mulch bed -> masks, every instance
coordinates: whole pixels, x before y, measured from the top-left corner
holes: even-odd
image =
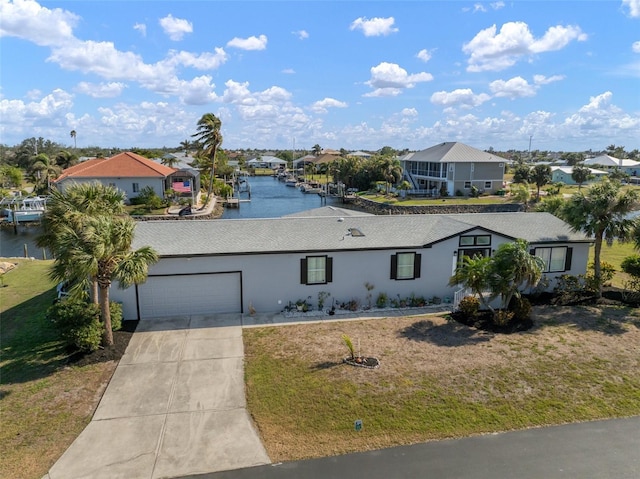
[[[108,348],[101,348],[91,353],[77,352],[73,353],[68,359],[68,363],[77,366],[83,366],[110,361],[118,361],[124,354],[131,338],[138,324],[138,321],[123,321],[121,330],[113,332],[114,345]]]

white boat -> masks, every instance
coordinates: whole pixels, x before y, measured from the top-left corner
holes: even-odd
[[[298,181],[296,178],[292,177],[288,177],[285,181],[285,184],[286,186],[295,187],[298,185]]]
[[[38,196],[34,197],[25,197],[17,196],[2,199],[0,203],[2,210],[2,214],[6,217],[8,222],[14,222],[14,218],[16,223],[39,221],[44,213],[46,208],[46,198]]]

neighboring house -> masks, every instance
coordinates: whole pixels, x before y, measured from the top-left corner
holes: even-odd
[[[632,176],[640,176],[640,162],[629,159],[619,159],[606,154],[584,160],[584,165],[589,166],[597,165],[602,167],[611,168],[616,168],[622,170],[623,172]]]
[[[151,187],[159,197],[163,197],[166,189],[170,188],[169,176],[176,170],[131,152],[124,152],[109,158],[95,158],[73,166],[64,170],[53,183],[63,190],[69,185],[97,181],[105,185],[113,186],[123,191],[128,199],[135,198],[146,187]]]
[[[309,163],[313,163],[318,157],[310,154],[293,160],[293,167],[296,169],[303,168],[305,164]]]
[[[577,185],[574,179],[573,181],[572,175],[573,167],[569,166],[551,166],[552,176],[552,183],[561,182],[567,185]],[[593,177],[582,184],[585,185],[589,184],[595,181],[598,181],[608,174],[608,172],[592,168],[589,168],[590,174]]]
[[[503,188],[505,166],[506,160],[500,157],[458,142],[446,142],[421,151],[409,153],[399,158],[404,171],[404,176],[412,184],[412,190],[408,190],[408,194],[422,194],[430,196],[437,196],[445,193],[449,196],[462,194],[466,196],[470,194],[474,185],[479,191],[492,194]]]
[[[371,153],[364,152],[359,150],[360,151],[357,151],[349,153],[348,154],[347,156],[360,158],[367,159],[373,156]]]
[[[286,168],[287,162],[279,158],[272,156],[263,155],[257,158],[253,158],[247,162],[247,167],[262,168]]]
[[[261,219],[139,222],[136,227],[133,249],[149,244],[159,253],[160,261],[151,267],[146,283],[124,290],[114,287],[111,292],[112,299],[123,303],[124,319],[151,319],[165,316],[249,312],[249,304],[258,312],[279,312],[290,302],[308,300],[315,305],[320,291],[332,294],[325,305],[357,299],[364,306],[370,292],[374,305],[378,293],[384,293],[390,298],[406,298],[413,294],[427,298],[437,297],[452,299],[459,288],[447,286],[449,279],[462,256],[491,255],[499,245],[521,238],[529,242],[532,253],[545,258],[545,275],[550,281],[548,288],[554,287],[556,277],[565,273],[574,275],[585,274],[591,241],[582,234],[572,232],[567,224],[549,213],[516,213],[376,216],[368,215],[338,216],[319,216],[314,210],[307,216]],[[369,293],[364,283],[374,286]],[[203,241],[203,237],[220,240]]]

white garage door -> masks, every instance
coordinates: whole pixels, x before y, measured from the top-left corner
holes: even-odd
[[[158,276],[150,276],[145,283],[138,286],[138,296],[141,319],[198,314],[241,312],[241,284],[239,271],[232,273]]]

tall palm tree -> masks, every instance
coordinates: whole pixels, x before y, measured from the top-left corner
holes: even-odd
[[[599,299],[602,295],[601,253],[604,240],[610,246],[614,240],[626,241],[632,238],[636,222],[628,216],[638,205],[640,197],[637,190],[630,190],[622,191],[620,183],[606,178],[600,182],[590,187],[585,195],[584,192],[574,193],[562,210],[561,215],[574,231],[580,231],[595,239],[594,252],[594,275],[598,289],[596,293]]]
[[[209,158],[211,166],[210,181],[208,191],[208,199],[212,195],[215,172],[215,160],[217,151],[222,143],[223,139],[221,132],[221,120],[211,113],[205,113],[197,123],[197,132],[191,136],[196,137],[196,141],[199,142],[202,153]]]
[[[172,168],[174,168],[176,164],[180,161],[179,159],[172,155],[167,155],[161,159],[161,163],[166,166],[168,166]]]
[[[143,283],[146,279],[149,266],[158,260],[157,254],[151,247],[145,246],[134,251],[131,250],[136,221],[127,216],[98,215],[87,217],[83,229],[79,231],[68,226],[60,228],[57,239],[62,255],[55,260],[53,266],[54,276],[66,275],[72,281],[79,282],[88,277],[95,277],[98,283],[101,318],[104,324],[103,345],[107,347],[113,345],[113,337],[110,310],[110,288],[112,281],[117,280],[123,289],[135,284]]]
[[[322,151],[322,149],[320,145],[319,144],[315,144],[312,148],[313,153],[316,157],[320,155]]]
[[[185,140],[181,142],[180,141],[180,146],[181,146],[185,154],[185,156],[188,154],[189,150],[190,147],[191,149],[192,144],[189,140]]]
[[[64,192],[53,188],[47,204],[47,208],[41,220],[42,232],[35,240],[39,248],[47,248],[58,262],[56,269],[52,271],[52,276],[55,281],[67,280],[74,267],[73,258],[69,258],[67,246],[59,241],[61,235],[70,236],[74,230],[78,234],[85,229],[89,218],[99,215],[120,215],[124,213],[125,209],[124,205],[125,195],[122,191],[110,186],[106,186],[98,182],[71,185]],[[88,281],[91,288],[91,298],[94,303],[99,304],[97,278],[86,276],[75,283],[73,293],[79,294],[85,290]]]
[[[391,185],[395,184],[400,181],[402,177],[403,169],[398,159],[385,158],[384,162],[384,166],[383,175],[385,180],[386,188],[386,194],[389,195]]]
[[[536,184],[537,190],[536,197],[538,201],[540,198],[540,191],[541,187],[551,182],[552,178],[551,166],[544,164],[540,164],[533,167],[530,174],[530,178],[532,182]]]
[[[77,149],[77,145],[76,138],[77,134],[76,130],[71,130],[70,133],[70,137],[73,138],[74,142],[74,149]]]

